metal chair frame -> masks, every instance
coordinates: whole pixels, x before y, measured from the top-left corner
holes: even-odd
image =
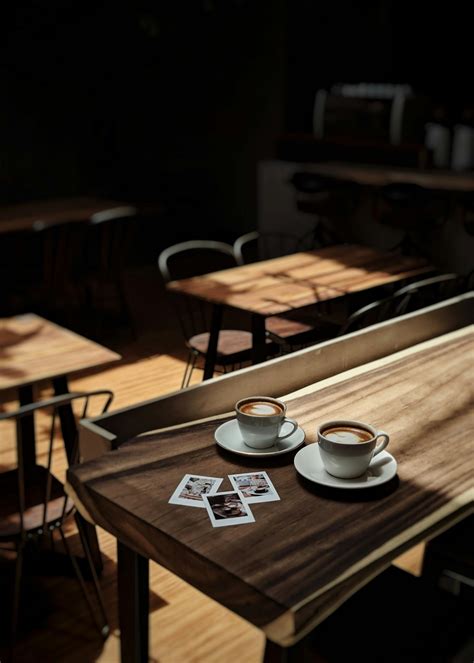
[[[179,325],[189,351],[181,388],[188,386],[198,358],[205,355],[189,345],[189,339],[198,334],[208,332],[210,325],[210,309],[208,304],[201,300],[174,293],[172,299]],[[232,246],[223,242],[207,240],[191,240],[173,245],[162,251],[158,257],[158,268],[165,283],[184,277],[180,274],[174,273],[170,265],[170,260],[174,257],[201,251],[211,254],[226,256],[237,266]],[[232,370],[250,358],[246,353],[218,358],[219,365],[223,367],[224,371],[228,368]],[[209,264],[205,263],[203,271],[193,272],[193,277],[210,271]]]
[[[459,291],[463,289],[463,280],[460,275],[453,273],[448,273],[435,276],[411,283],[397,290],[394,295],[404,296],[406,300],[404,312],[409,312],[438,302],[456,295]]]
[[[376,301],[362,307],[351,314],[338,332],[337,336],[341,336],[396,317],[405,313],[408,300],[407,295],[399,292],[382,299]]]
[[[252,243],[257,249],[257,261],[287,255],[305,250],[313,249],[314,229],[302,235],[296,235],[289,233],[252,231],[241,236],[236,239],[233,245],[233,254],[238,265],[242,265],[250,263],[245,256],[245,248]]]
[[[0,542],[14,544],[17,555],[15,567],[11,629],[11,642],[13,648],[17,630],[24,551],[27,544],[38,541],[49,535],[52,548],[54,545],[54,532],[58,531],[94,620],[102,636],[107,637],[109,630],[103,597],[86,536],[81,530],[80,519],[76,521],[93,582],[101,619],[97,619],[92,601],[88,593],[80,567],[71,550],[63,529],[64,522],[75,514],[75,508],[65,492],[63,496],[55,497],[55,500],[63,499],[63,504],[60,516],[52,517],[47,513],[51,501],[53,480],[57,488],[58,482],[51,471],[53,452],[56,435],[56,425],[60,408],[83,400],[81,418],[87,418],[90,400],[98,398],[107,398],[99,414],[106,413],[113,399],[113,393],[107,389],[90,392],[78,392],[57,396],[50,399],[24,406],[14,411],[0,414],[0,421],[15,420],[16,430],[18,465],[17,469],[19,529],[17,533],[0,533]],[[33,416],[39,410],[52,408],[52,413],[46,467],[37,464],[32,467],[25,467],[23,455],[22,418]],[[43,510],[42,520],[38,527],[28,528],[25,523],[25,513],[29,488],[28,479],[39,468],[44,475],[43,500],[41,505]],[[70,464],[80,462],[77,432]],[[0,487],[2,484],[2,473],[0,473]]]

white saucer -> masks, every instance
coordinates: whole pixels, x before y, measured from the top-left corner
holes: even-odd
[[[362,475],[353,479],[341,479],[333,476],[326,471],[321,460],[319,447],[316,442],[306,446],[297,453],[294,459],[294,464],[297,472],[310,481],[321,485],[338,488],[347,489],[362,489],[380,485],[388,481],[394,477],[397,471],[397,462],[391,454],[385,451],[380,452],[373,460],[369,466],[368,470]]]
[[[305,433],[300,427],[290,436],[270,447],[263,449],[254,449],[248,446],[243,442],[236,418],[232,419],[218,427],[215,432],[215,439],[217,444],[225,450],[241,455],[255,457],[278,456],[295,450],[304,443]],[[283,424],[281,431],[283,435],[287,424]]]

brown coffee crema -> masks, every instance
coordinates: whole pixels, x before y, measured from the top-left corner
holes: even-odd
[[[372,433],[366,429],[356,427],[340,425],[342,426],[334,426],[323,430],[321,433],[323,437],[333,442],[337,442],[345,444],[353,444],[364,443],[372,439],[373,437]]]
[[[277,404],[272,402],[266,401],[250,401],[241,405],[239,408],[241,412],[248,415],[261,416],[272,416],[279,415],[283,413],[283,409]]]

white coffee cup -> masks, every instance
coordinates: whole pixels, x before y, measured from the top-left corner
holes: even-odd
[[[262,449],[270,447],[280,440],[287,438],[297,430],[298,426],[297,422],[292,419],[286,417],[286,405],[281,401],[270,397],[258,396],[253,396],[239,400],[235,406],[236,416],[242,439],[247,446],[257,449]],[[283,435],[279,435],[284,424],[291,426],[291,430]]]
[[[328,473],[338,478],[347,479],[358,477],[365,473],[374,456],[378,454],[386,448],[389,442],[389,435],[383,431],[377,430],[368,424],[353,420],[336,420],[326,422],[319,427],[317,431],[320,455],[325,468]]]

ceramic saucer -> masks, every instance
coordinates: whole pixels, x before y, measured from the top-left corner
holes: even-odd
[[[217,444],[225,450],[241,455],[255,457],[264,457],[281,455],[295,450],[303,444],[305,437],[304,431],[300,427],[290,436],[270,447],[263,449],[254,449],[248,446],[243,442],[238,425],[237,420],[233,419],[219,426],[215,432],[215,439]],[[284,435],[287,423],[284,423],[280,432]]]
[[[347,489],[362,489],[380,485],[388,481],[394,477],[397,471],[397,462],[391,454],[385,451],[380,452],[373,460],[369,466],[368,470],[362,475],[353,479],[341,479],[333,476],[326,471],[323,465],[320,455],[319,447],[316,442],[306,446],[297,453],[294,459],[294,464],[297,472],[310,481],[321,485],[338,488]]]

